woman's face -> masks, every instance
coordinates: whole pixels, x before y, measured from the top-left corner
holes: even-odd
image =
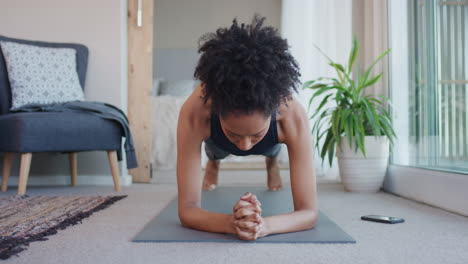
[[[268,131],[271,117],[265,117],[264,113],[257,111],[249,114],[243,113],[231,113],[221,117],[220,119],[221,127],[223,131],[227,138],[241,150],[246,151],[252,148],[256,144],[261,141]]]

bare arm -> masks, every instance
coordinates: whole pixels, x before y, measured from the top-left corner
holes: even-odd
[[[292,102],[287,102],[290,108],[284,126],[283,140],[286,144],[288,148],[290,167],[291,188],[294,202],[294,212],[286,214],[265,217],[266,234],[269,234],[292,232],[306,230],[314,227],[316,223],[318,215],[318,210],[316,192],[316,181],[315,172],[313,164],[312,139],[309,127],[308,119],[304,109],[294,98]]]
[[[201,145],[204,138],[204,132],[203,123],[193,118],[196,107],[192,106],[199,96],[194,94],[183,106],[179,115],[177,134],[177,173],[178,195],[178,208],[179,218],[182,224],[186,227],[203,231],[221,233],[230,233],[235,234],[235,230],[233,226],[233,215],[210,212],[201,208],[201,191],[202,187],[201,166]]]

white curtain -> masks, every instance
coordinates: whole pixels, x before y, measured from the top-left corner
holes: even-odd
[[[287,39],[292,54],[298,62],[301,69],[302,78],[302,82],[324,76],[333,76],[337,73],[329,66],[327,59],[314,47],[314,43],[333,60],[343,64],[347,64],[348,57],[352,42],[352,1],[346,0],[282,0],[282,14],[281,33],[283,37]],[[332,169],[328,165],[328,161],[324,161],[324,167],[320,167],[322,162],[317,152],[315,151],[314,162],[318,177],[323,177],[333,179],[337,179],[338,173],[336,159],[333,163]],[[300,102],[307,108],[312,92],[300,90],[297,96]],[[317,100],[316,104],[311,106],[310,116],[312,110],[317,107]]]

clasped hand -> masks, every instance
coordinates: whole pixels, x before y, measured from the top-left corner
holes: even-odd
[[[237,235],[240,239],[245,240],[255,240],[261,237],[266,236],[265,219],[260,215],[262,214],[261,203],[254,194],[248,192],[241,196],[239,201],[234,205],[233,210],[233,225],[235,229]]]

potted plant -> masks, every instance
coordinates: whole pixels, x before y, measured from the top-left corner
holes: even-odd
[[[371,71],[377,62],[390,52],[390,49],[382,53],[372,65],[363,73],[358,69],[354,80],[351,76],[358,53],[358,43],[355,37],[349,57],[348,65],[344,66],[333,61],[317,47],[322,54],[328,59],[329,65],[336,70],[337,77],[322,77],[304,83],[303,89],[310,89],[314,91],[309,103],[309,112],[312,103],[322,95],[321,101],[309,119],[316,119],[312,128],[312,133],[315,140],[315,146],[324,162],[327,156],[331,167],[336,147],[340,176],[347,191],[370,192],[377,192],[382,185],[385,175],[388,162],[389,153],[396,137],[391,121],[391,117],[384,104],[390,99],[383,96],[365,95],[364,90],[378,82],[383,73],[373,77],[370,76]]]

